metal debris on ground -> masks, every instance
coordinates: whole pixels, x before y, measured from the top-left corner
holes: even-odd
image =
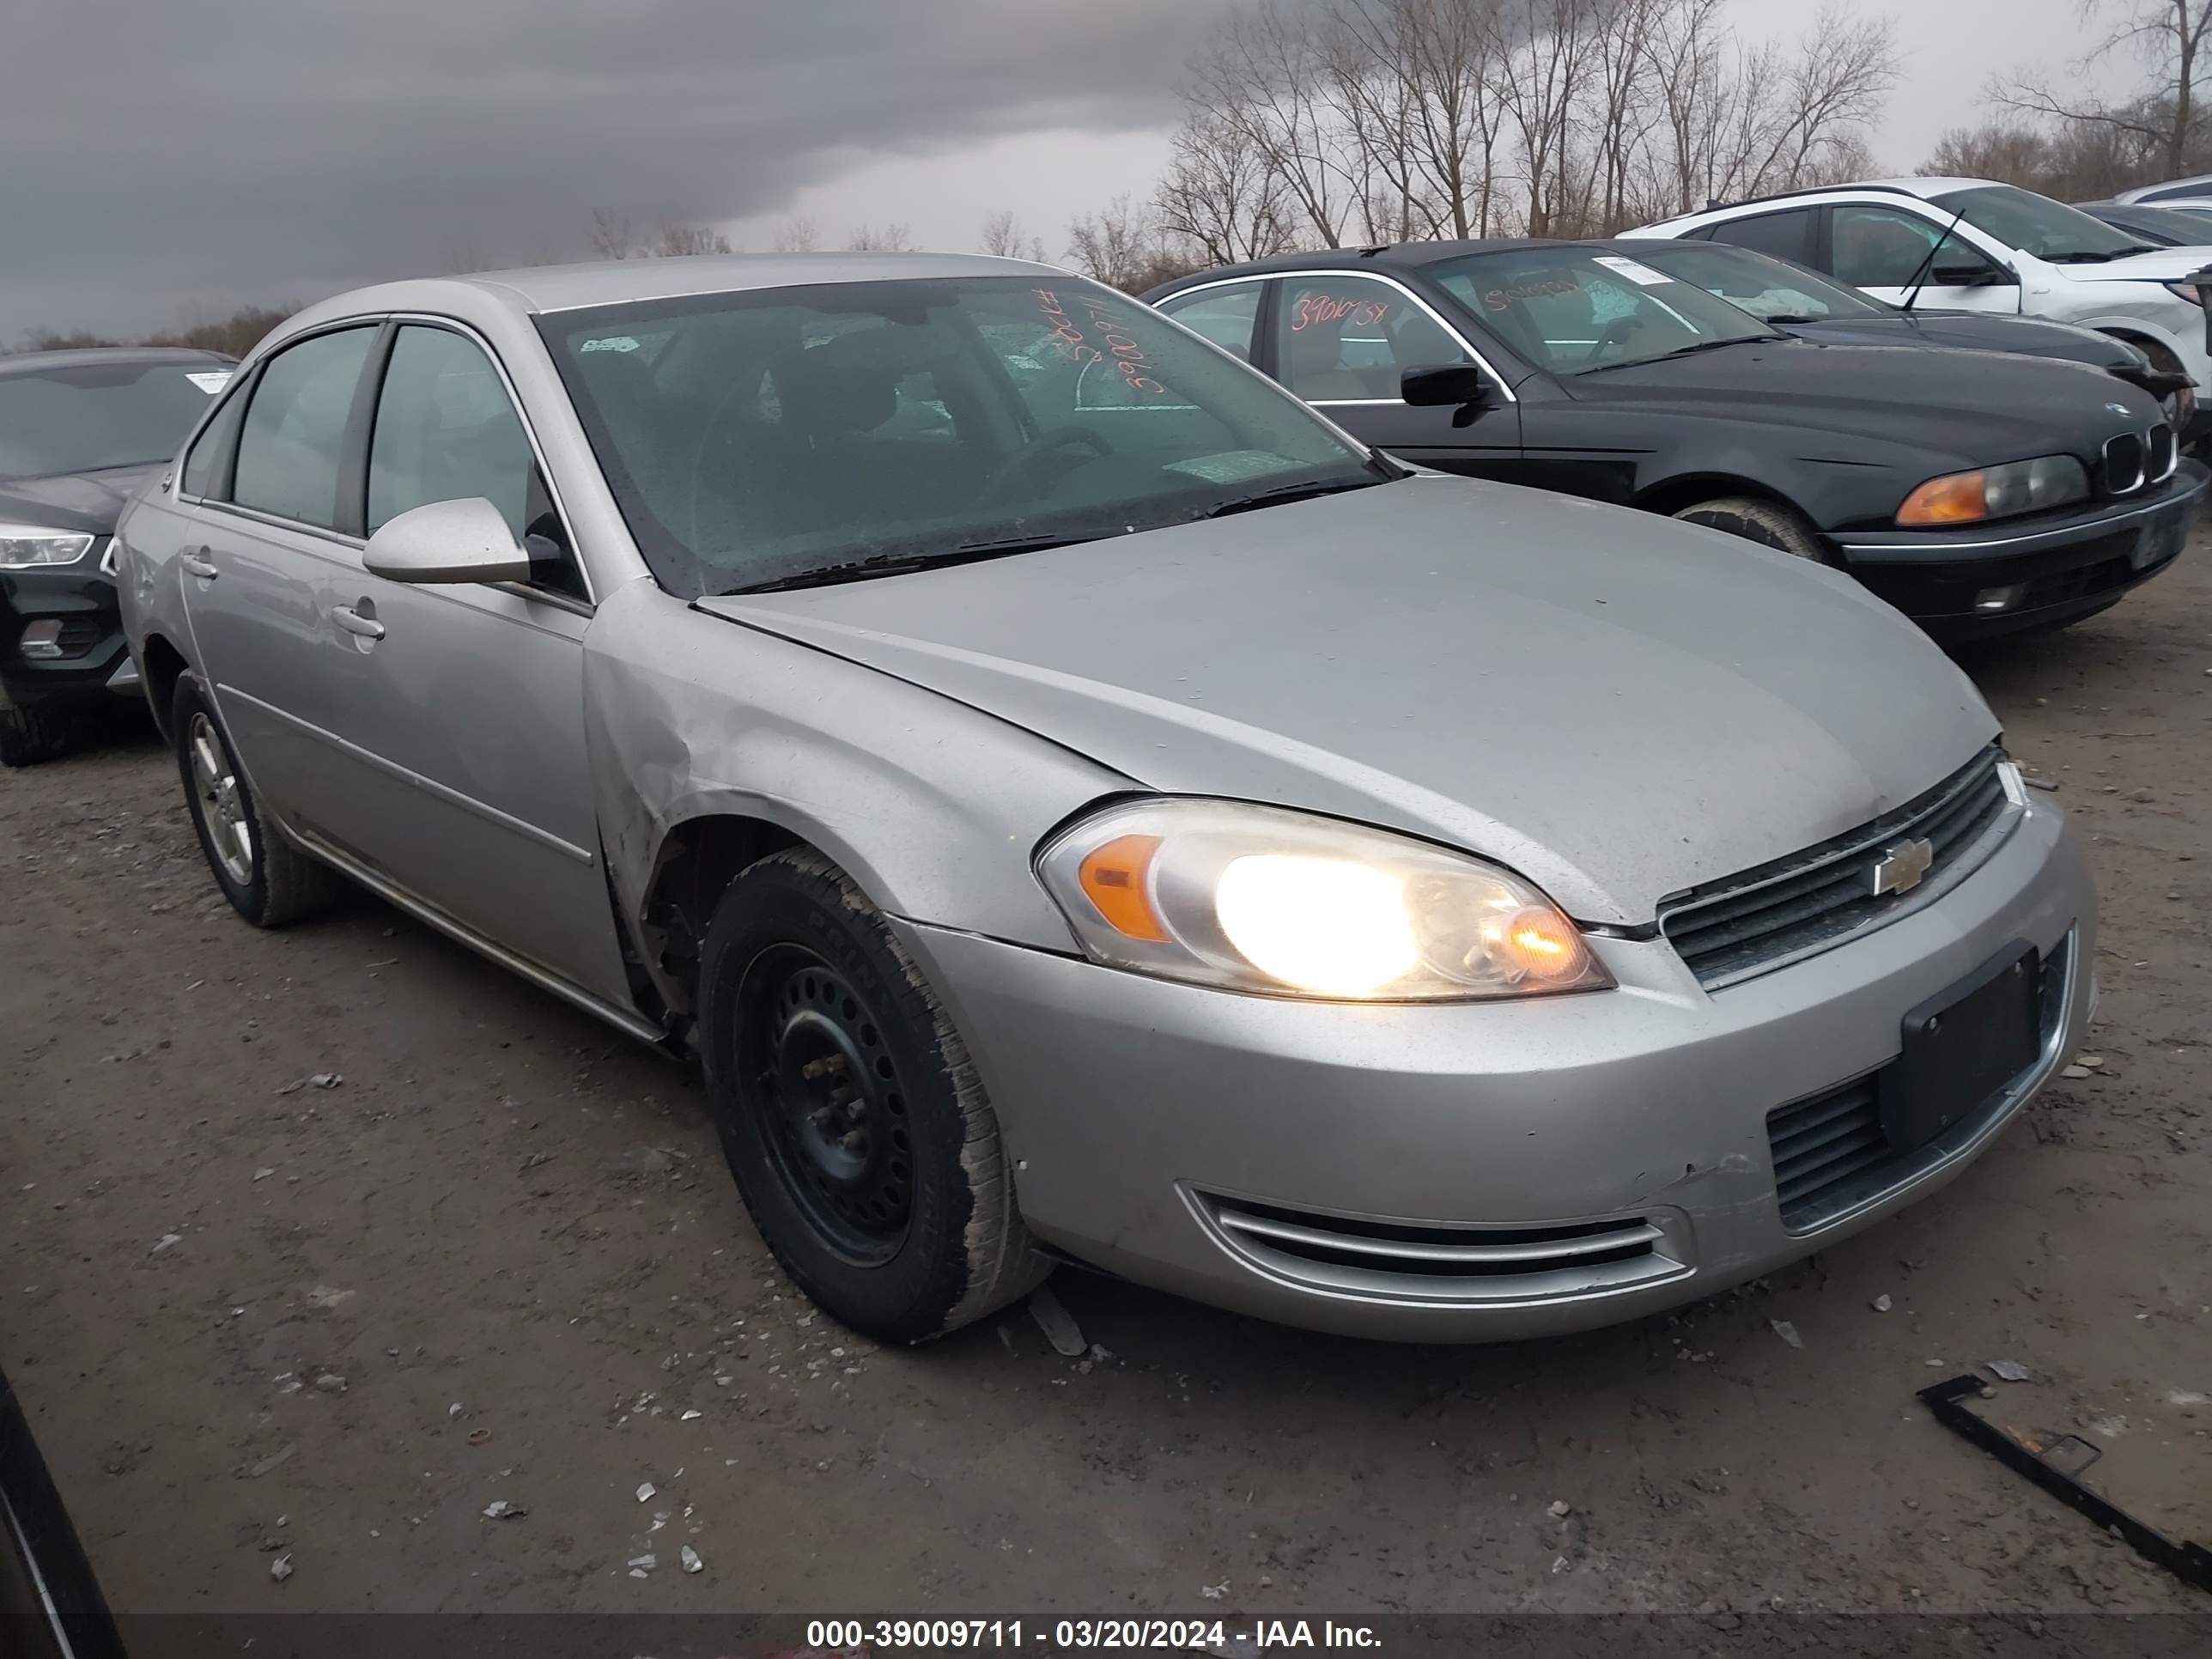
[[[2010,1382],[2021,1382],[2030,1380],[2031,1372],[2028,1367],[2018,1361],[2005,1359],[1989,1361],[1985,1369],[2001,1380]]]
[[[1888,1294],[1885,1293],[1875,1297],[1871,1304],[1873,1310],[1881,1313],[1886,1313],[1893,1310],[1893,1304],[1892,1297]]]
[[[1089,1346],[1074,1320],[1047,1285],[1032,1292],[1027,1304],[1032,1316],[1057,1353],[1065,1358],[1081,1358],[1087,1353]]]
[[[149,1255],[161,1254],[182,1242],[182,1235],[176,1233],[168,1233],[161,1237],[149,1249]]]
[[[682,1413],[679,1418],[679,1421],[689,1421],[701,1418],[703,1414],[699,1409],[688,1409]]]
[[[680,1551],[680,1560],[683,1570],[687,1573],[696,1574],[703,1571],[704,1564],[702,1559],[692,1547],[685,1544]]]
[[[270,1576],[275,1582],[282,1583],[294,1574],[289,1553],[276,1558],[271,1564]]]
[[[1793,1322],[1782,1320],[1771,1320],[1769,1324],[1776,1334],[1793,1349],[1802,1349],[1805,1344]]]
[[[504,1499],[495,1499],[481,1510],[484,1517],[496,1520],[518,1518],[528,1513],[526,1509]]]
[[[652,1553],[646,1553],[629,1559],[628,1565],[630,1577],[641,1578],[647,1577],[657,1565],[657,1556]]]
[[[635,1492],[636,1501],[641,1504],[648,1501],[656,1494],[657,1489],[651,1482],[640,1483]]]

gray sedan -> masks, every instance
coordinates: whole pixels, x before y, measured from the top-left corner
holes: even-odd
[[[2094,998],[2094,896],[2056,805],[2027,792],[1966,678],[1898,615],[1839,574],[1698,528],[1540,493],[1409,471],[1368,450],[1228,355],[1116,293],[1044,267],[963,257],[806,257],[629,263],[386,285],[325,301],[272,335],[118,532],[126,628],[218,884],[249,922],[276,927],[312,912],[343,874],[625,1031],[699,1059],[727,1158],[754,1222],[796,1282],[845,1323],[890,1340],[927,1338],[1009,1303],[1066,1258],[1268,1319],[1391,1338],[1466,1341],[1565,1330],[1649,1314],[1765,1272],[1859,1230],[1954,1176],[2014,1118],[2081,1035]]]

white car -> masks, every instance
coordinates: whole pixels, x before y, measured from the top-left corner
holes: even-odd
[[[1711,240],[1748,247],[1821,270],[1882,300],[1921,308],[2016,313],[2091,327],[2138,345],[2162,369],[2187,373],[2197,390],[2178,393],[2170,410],[2176,428],[2192,437],[2204,435],[2199,405],[2212,409],[2212,362],[2202,293],[2187,280],[2212,262],[2212,246],[2155,249],[2076,209],[2015,186],[1972,179],[1915,178],[1843,185],[1717,207],[1623,233],[1635,238]]]
[[[2112,198],[2117,204],[2151,206],[2212,218],[2212,175],[2197,175],[2120,191]]]

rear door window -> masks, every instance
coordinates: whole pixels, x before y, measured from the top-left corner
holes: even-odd
[[[1247,362],[1252,362],[1254,332],[1261,295],[1261,283],[1255,282],[1209,289],[1168,298],[1157,308]]]
[[[1816,210],[1808,208],[1791,210],[1726,222],[1711,228],[1711,240],[1747,248],[1802,264],[1809,264],[1814,261]]]
[[[270,360],[255,386],[240,429],[232,500],[235,504],[323,528],[337,528],[339,477],[349,415],[376,329],[367,325],[314,336],[283,349]]]

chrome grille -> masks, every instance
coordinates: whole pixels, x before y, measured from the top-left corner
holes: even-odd
[[[1273,1275],[1320,1289],[1425,1302],[1501,1301],[1607,1291],[1674,1276],[1689,1271],[1688,1231],[1669,1216],[1629,1216],[1596,1221],[1520,1226],[1462,1226],[1349,1218],[1195,1192],[1192,1200],[1221,1241],[1235,1254]]]
[[[2132,434],[2123,434],[2108,440],[2102,451],[2102,485],[2106,494],[2112,495],[2125,495],[2140,487],[2144,481],[2146,446],[2142,439]]]
[[[1925,1147],[1894,1148],[1884,1135],[1879,1105],[1881,1069],[1769,1113],[1767,1127],[1778,1200],[1784,1227],[1802,1231],[1911,1180],[1974,1137],[2011,1103],[2021,1085],[2019,1079],[1978,1112],[1960,1120]],[[2071,935],[2045,957],[2039,971],[2038,1024],[2043,1054],[2048,1055],[2063,1019],[2072,951]]]
[[[1928,897],[1978,862],[1980,844],[2007,812],[2008,801],[1999,769],[2002,751],[1994,744],[1934,790],[1853,831],[1781,860],[1672,896],[1660,904],[1659,928],[1704,986],[1716,988],[1837,942]],[[1931,859],[1919,884],[1901,895],[1875,892],[1875,867],[1896,843],[1923,839],[1931,843]]]
[[[2159,423],[2150,428],[2148,440],[2145,469],[2147,479],[2153,483],[2163,482],[2172,475],[2178,465],[2179,451],[2172,429],[2167,424]]]

